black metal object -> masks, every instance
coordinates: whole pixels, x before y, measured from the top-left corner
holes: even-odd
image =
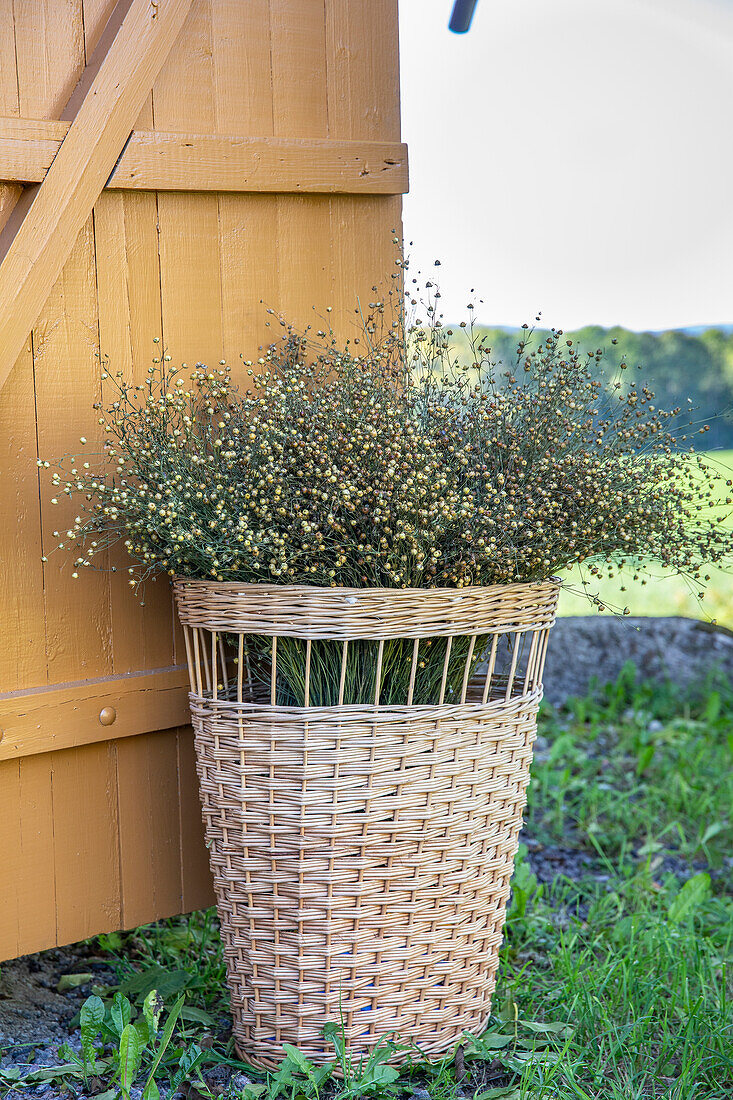
[[[470,26],[476,6],[478,0],[455,0],[454,5],[449,24],[449,29],[455,33],[466,33]]]

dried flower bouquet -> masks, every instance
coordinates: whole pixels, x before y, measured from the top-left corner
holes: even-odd
[[[135,385],[105,371],[102,379],[115,392],[98,409],[106,444],[96,463],[78,462],[54,470],[54,485],[80,502],[80,514],[61,542],[77,549],[76,567],[92,566],[110,543],[122,538],[132,559],[131,586],[156,571],[202,579],[363,588],[420,588],[480,586],[544,580],[572,565],[584,562],[591,577],[629,565],[637,575],[650,559],[704,586],[704,565],[728,558],[733,537],[709,508],[721,499],[722,480],[679,427],[679,410],[658,411],[652,390],[621,375],[609,390],[600,368],[601,350],[585,355],[557,330],[537,344],[530,329],[522,332],[514,364],[497,367],[472,322],[450,330],[438,317],[435,298],[426,301],[428,321],[408,317],[410,302],[395,294],[373,302],[358,339],[340,345],[330,330],[297,332],[280,321],[282,333],[247,370],[247,388],[237,389],[229,366],[177,368],[162,354],[149,370],[147,383]],[[303,653],[295,641],[281,652],[282,703],[302,701]],[[354,647],[348,672],[354,701],[374,695],[374,662],[366,644]],[[385,701],[400,701],[406,693],[408,654],[395,645],[384,655]],[[442,678],[444,655],[437,644],[421,661],[418,699],[431,699]],[[323,642],[314,697],[325,705],[332,699],[339,655]],[[463,655],[456,646],[447,681],[449,699]]]

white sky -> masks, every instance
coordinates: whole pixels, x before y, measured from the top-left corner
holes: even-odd
[[[411,193],[405,200],[405,240],[413,240],[413,266],[434,275],[433,260],[439,258],[445,317],[461,320],[473,285],[484,299],[477,318],[488,323],[519,325],[542,310],[544,323],[569,328],[587,323],[622,324],[639,330],[733,321],[733,0],[479,0],[471,31],[462,36],[446,30],[453,0],[400,0],[403,136],[410,146]]]

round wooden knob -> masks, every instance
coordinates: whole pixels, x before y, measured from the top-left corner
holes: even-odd
[[[113,707],[105,707],[100,711],[99,718],[100,723],[104,726],[110,726],[116,721],[116,709]]]

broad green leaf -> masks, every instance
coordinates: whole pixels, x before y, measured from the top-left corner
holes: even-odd
[[[701,845],[705,845],[711,839],[730,828],[729,822],[723,821],[718,821],[708,826],[703,835],[700,842]]]
[[[212,1026],[216,1024],[216,1020],[207,1012],[194,1006],[190,1006],[184,1005],[180,1014],[181,1019],[196,1023],[200,1023],[206,1026]]]
[[[293,1064],[292,1059],[286,1058],[280,1068],[270,1079],[270,1095],[273,1100],[277,1097],[290,1085],[295,1084],[295,1080],[292,1073]]]
[[[95,1066],[97,1053],[94,1043],[102,1027],[105,1016],[105,1009],[103,1001],[97,996],[90,996],[84,1003],[81,1008],[79,1017],[82,1053],[85,1063],[91,1067]]]
[[[242,1093],[243,1100],[259,1100],[259,1098],[267,1089],[267,1085],[262,1083],[251,1083],[246,1085]]]
[[[66,974],[62,975],[57,984],[57,992],[61,993],[78,988],[92,981],[94,976],[92,973],[81,973],[77,974]]]
[[[682,887],[678,894],[670,904],[668,912],[669,921],[674,924],[679,923],[693,915],[700,905],[710,895],[711,885],[710,875],[705,872],[700,872],[689,879]]]
[[[203,1058],[204,1053],[200,1047],[194,1043],[184,1052],[180,1059],[178,1066],[172,1076],[170,1083],[170,1095],[174,1094],[182,1083],[187,1079]],[[265,1090],[265,1085],[257,1086],[252,1085],[251,1088],[259,1088],[260,1092]],[[260,1095],[257,1092],[253,1097]]]
[[[143,1014],[148,1026],[148,1037],[151,1042],[157,1035],[159,1026],[159,1022],[164,1003],[157,990],[153,989],[147,995],[143,1003]]]
[[[327,1063],[322,1066],[314,1069],[311,1079],[317,1091],[331,1074],[334,1068],[333,1063]]]
[[[109,933],[103,933],[98,936],[98,941],[100,948],[104,951],[109,951],[113,952],[118,951],[122,948],[122,935],[118,932],[113,932]]]
[[[509,1054],[502,1055],[503,1063],[521,1073],[524,1066],[529,1063],[534,1064],[553,1064],[557,1063],[560,1057],[560,1053],[556,1051],[547,1049],[539,1050],[514,1050]]]
[[[44,1067],[32,1071],[25,1076],[24,1080],[35,1083],[42,1083],[69,1076],[82,1078],[81,1072],[79,1066],[74,1064],[63,1064],[58,1066]]]
[[[118,991],[114,995],[110,1013],[112,1024],[118,1036],[121,1036],[124,1029],[130,1022],[131,1018],[131,1005],[128,999]]]
[[[555,1034],[564,1037],[569,1037],[571,1030],[566,1023],[560,1022],[540,1022],[525,1020],[518,1020],[519,1026],[537,1034]]]
[[[514,1024],[518,1017],[518,1006],[509,994],[497,1014],[498,1019],[503,1023],[509,1023]]]
[[[155,965],[131,976],[119,985],[120,992],[130,995],[134,999],[144,997],[155,988],[160,996],[164,1001],[185,989],[191,983],[191,976],[188,971],[181,969],[169,970],[159,965]]]
[[[296,1068],[308,1078],[312,1078],[314,1069],[313,1064],[295,1047],[288,1043],[284,1043],[283,1048]]]
[[[528,898],[528,893],[516,884],[512,886],[512,903],[510,916],[522,918],[526,913]]]
[[[154,1078],[149,1078],[143,1091],[142,1096],[142,1100],[160,1100],[160,1094],[158,1086]]]
[[[392,1083],[398,1079],[400,1075],[400,1071],[393,1066],[382,1063],[372,1066],[363,1077],[361,1081],[362,1086],[371,1084],[380,1085],[387,1085]]]
[[[125,1097],[129,1098],[130,1090],[134,1082],[140,1067],[142,1052],[142,1044],[139,1033],[133,1025],[129,1023],[123,1029],[120,1039],[119,1053],[120,1067],[120,1084]]]
[[[331,1021],[324,1026],[324,1037],[330,1040],[334,1047],[339,1058],[342,1058],[344,1053],[344,1039],[342,1027]]]
[[[506,1034],[498,1032],[487,1032],[471,1042],[466,1050],[466,1054],[479,1053],[483,1050],[501,1050],[515,1040],[513,1034]]]

